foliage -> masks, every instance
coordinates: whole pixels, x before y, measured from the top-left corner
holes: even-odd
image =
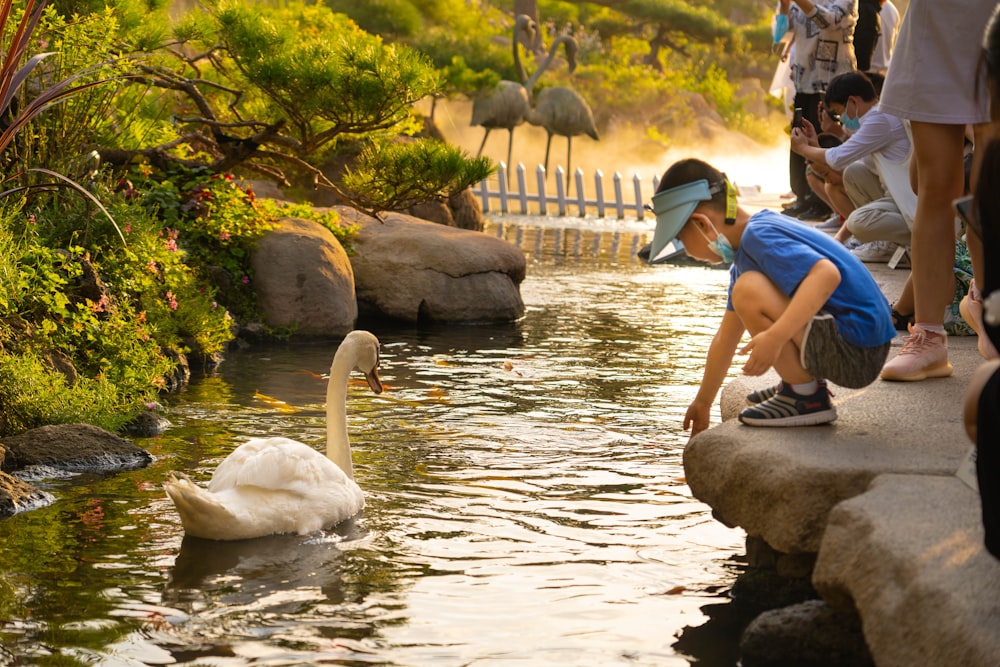
[[[336,211],[319,211],[311,207],[258,199],[250,186],[242,183],[231,174],[211,174],[204,170],[190,171],[179,170],[165,178],[146,169],[133,171],[130,180],[122,182],[126,195],[135,198],[150,216],[157,218],[163,243],[172,251],[183,252],[183,263],[201,277],[204,283],[221,284],[226,287],[218,297],[228,310],[245,320],[258,318],[253,287],[252,253],[258,239],[275,227],[280,217],[296,217],[314,221],[325,226],[348,248],[357,232],[357,226],[341,225]]]
[[[369,0],[361,4],[353,0],[326,0],[326,5],[336,12],[346,13],[352,9],[351,16],[365,32],[382,35],[396,39],[408,39],[418,34],[423,27],[423,20],[419,11],[409,0]]]
[[[95,292],[87,277],[90,260],[81,247],[58,250],[39,244],[31,232],[38,224],[36,217],[9,206],[3,213],[4,232],[0,235],[0,285],[0,312],[3,324],[0,328],[0,400],[3,417],[0,427],[6,434],[48,423],[85,421],[117,430],[122,421],[154,396],[163,383],[163,376],[172,370],[173,363],[163,356],[157,334],[144,313],[136,311],[129,300]],[[47,359],[52,353],[68,360],[75,370],[75,381],[58,371]]]
[[[368,148],[363,152],[356,167],[348,171],[344,178],[344,187],[351,191],[353,198],[369,208],[376,208],[364,200],[370,197],[376,200],[394,200],[409,206],[432,198],[450,195],[486,178],[494,170],[488,158],[466,159],[462,151],[441,142],[430,140],[420,140],[407,144],[396,142]],[[461,187],[454,188],[453,179],[458,180]]]

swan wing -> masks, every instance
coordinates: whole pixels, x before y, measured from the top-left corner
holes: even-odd
[[[318,451],[300,442],[285,437],[252,438],[231,453],[217,468],[208,487],[209,492],[216,493],[239,487],[255,487],[259,489],[280,491],[293,494],[309,495],[326,487],[354,484],[339,467]]]

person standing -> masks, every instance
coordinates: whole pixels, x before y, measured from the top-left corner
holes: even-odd
[[[839,74],[855,70],[856,62],[853,43],[854,31],[858,16],[858,0],[779,0],[775,20],[775,41],[779,41],[786,32],[791,33],[794,46],[792,52],[791,75],[795,92],[793,107],[802,109],[802,116],[815,127],[820,127],[818,109],[822,94],[831,80]],[[790,215],[802,218],[824,219],[829,213],[825,204],[811,192],[806,175],[806,163],[803,157],[790,150],[789,167],[790,185],[797,198],[795,203],[784,212]]]
[[[888,69],[898,34],[900,19],[900,13],[891,0],[881,0],[881,8],[879,14],[881,26],[879,35],[871,61],[871,67],[868,71],[884,75]]]
[[[881,5],[880,0],[859,0],[858,5],[859,14],[854,36],[855,57],[858,71],[866,72],[870,70],[873,56],[882,30],[880,17]]]
[[[977,66],[982,51],[979,38],[996,5],[995,0],[912,0],[902,23],[880,101],[881,111],[910,121],[914,151],[911,161],[911,178],[918,198],[911,238],[911,258],[915,321],[903,349],[883,367],[882,380],[913,381],[952,375],[943,315],[954,294],[955,219],[951,203],[964,193],[963,161],[966,126],[971,124],[978,140],[990,118],[985,76]],[[982,249],[974,235],[968,235],[968,243],[975,284],[981,277]]]

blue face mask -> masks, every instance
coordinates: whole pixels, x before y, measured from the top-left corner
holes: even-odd
[[[709,242],[708,248],[720,257],[725,264],[733,264],[736,254],[735,250],[726,237],[720,233],[715,240]]]
[[[847,131],[852,132],[857,131],[861,127],[860,116],[853,117],[848,115],[845,105],[845,110],[841,117],[841,121],[842,125]]]

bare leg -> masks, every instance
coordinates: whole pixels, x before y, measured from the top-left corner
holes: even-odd
[[[769,328],[788,307],[790,299],[779,290],[769,278],[757,271],[747,271],[740,275],[733,288],[733,304],[745,327],[753,335]],[[791,384],[803,384],[817,379],[802,366],[800,358],[800,348],[804,331],[799,331],[783,348],[775,364],[774,368],[785,382]]]
[[[899,296],[893,306],[896,311],[903,315],[911,315],[914,311],[913,282],[912,272],[908,277]]]
[[[913,121],[911,125],[913,134],[914,158],[917,164],[918,203],[913,226],[911,252],[913,269],[912,273],[916,323],[942,326],[945,306],[952,300],[954,292],[954,219],[951,202],[963,192],[963,148],[964,126],[935,124]]]

